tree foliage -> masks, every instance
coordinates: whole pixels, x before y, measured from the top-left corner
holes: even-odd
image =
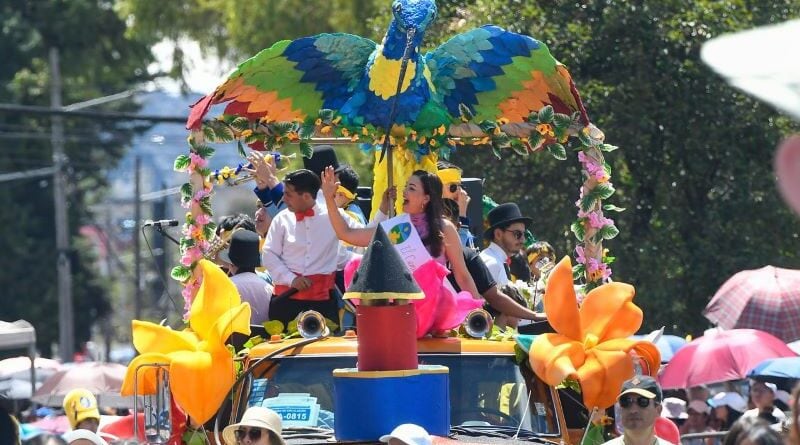
[[[78,0],[70,1],[46,0],[34,2],[16,0],[0,3],[0,54],[4,55],[0,68],[0,102],[50,106],[48,54],[50,48],[58,48],[60,55],[64,105],[126,90],[146,78],[146,67],[151,58],[148,46],[125,37],[126,26],[113,9],[113,2],[98,0]],[[51,178],[45,177],[0,183],[0,223],[4,228],[0,233],[0,285],[5,291],[0,320],[28,319],[36,326],[40,352],[48,355],[52,344],[58,342],[58,312],[53,192]],[[89,205],[102,199],[106,175],[124,151],[133,127],[116,125],[107,121],[64,118],[68,183],[67,195],[71,243],[69,254],[72,265],[76,344],[88,340],[93,323],[110,311],[107,283],[94,271],[92,254],[78,234],[80,226],[93,223]],[[42,115],[0,113],[0,172],[21,171],[53,165],[50,138],[50,118]],[[132,103],[117,104],[117,109],[130,110]]]

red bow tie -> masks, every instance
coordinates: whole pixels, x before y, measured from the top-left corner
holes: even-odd
[[[297,222],[301,222],[302,221],[307,217],[311,217],[315,215],[313,207],[308,209],[302,212],[294,212],[296,217]]]
[[[507,257],[505,261],[505,264],[510,266],[512,261],[511,257]]]

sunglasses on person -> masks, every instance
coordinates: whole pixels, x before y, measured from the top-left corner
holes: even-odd
[[[502,229],[506,232],[508,232],[513,234],[516,240],[519,240],[523,239],[524,235],[524,232],[519,230],[512,230]]]
[[[461,189],[462,187],[463,186],[459,183],[453,183],[449,185],[449,192],[452,193],[456,193],[460,187]]]
[[[628,408],[632,406],[634,402],[634,397],[627,396],[619,399],[619,404],[621,408]],[[636,404],[642,408],[647,408],[650,404],[651,400],[645,397],[639,396],[635,398]]]
[[[257,441],[261,438],[262,434],[262,430],[258,428],[254,428],[250,429],[239,429],[235,430],[235,436],[238,441],[244,441],[245,437],[249,437],[251,441]]]

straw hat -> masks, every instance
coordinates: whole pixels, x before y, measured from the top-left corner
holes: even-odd
[[[280,445],[285,445],[282,435],[282,424],[280,416],[273,411],[267,408],[257,406],[253,406],[246,410],[240,422],[235,424],[230,425],[224,428],[222,435],[225,442],[229,444],[233,444],[237,443],[235,435],[235,431],[242,426],[253,428],[259,428],[273,432],[276,436]]]

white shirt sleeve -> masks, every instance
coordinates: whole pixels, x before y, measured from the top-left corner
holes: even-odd
[[[295,274],[286,266],[282,260],[285,236],[285,218],[286,212],[285,211],[276,216],[271,225],[266,236],[262,253],[262,262],[273,279],[274,283],[281,284],[290,285],[295,278]]]

